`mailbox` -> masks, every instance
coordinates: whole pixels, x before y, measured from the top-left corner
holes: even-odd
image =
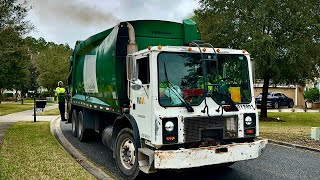
[[[45,108],[46,104],[46,100],[36,100],[36,108],[43,108],[41,109]]]

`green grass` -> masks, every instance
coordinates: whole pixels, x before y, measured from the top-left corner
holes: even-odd
[[[260,136],[265,138],[292,143],[319,148],[320,148],[320,142],[316,141],[312,141],[310,136],[311,134],[311,127],[320,127],[320,113],[282,113],[284,112],[278,113],[272,113],[268,112],[268,117],[279,118],[286,122],[272,122],[260,121]]]
[[[33,109],[33,104],[20,104],[16,103],[18,104],[0,104],[0,116],[1,116],[17,112],[19,112],[27,110]]]
[[[17,123],[8,129],[5,135],[3,143],[0,149],[0,179],[96,179],[85,170],[70,156],[66,152],[56,140],[50,132],[50,126],[49,122],[30,123],[22,122],[21,123]]]
[[[45,116],[56,115],[60,115],[59,109],[57,107],[56,109],[52,109],[47,111],[41,112],[37,112],[37,115],[40,116]]]

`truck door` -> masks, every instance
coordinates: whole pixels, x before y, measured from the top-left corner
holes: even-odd
[[[141,82],[142,83],[141,88],[137,89],[132,86],[135,82],[130,81],[130,94],[131,104],[130,113],[135,119],[139,127],[140,134],[141,138],[147,139],[150,140],[151,138],[151,96],[150,91],[151,93],[150,86],[150,66],[149,55],[143,54],[145,55],[140,55],[135,57],[136,63],[136,76]]]

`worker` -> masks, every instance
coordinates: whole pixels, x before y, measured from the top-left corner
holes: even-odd
[[[160,97],[164,97],[165,96],[170,98],[171,104],[172,105],[178,105],[182,103],[180,99],[182,97],[182,93],[180,87],[176,85],[171,84],[169,81],[164,81],[159,84],[160,90]]]
[[[64,87],[63,89],[63,83],[64,82],[60,81],[58,82],[58,86],[55,91],[56,92],[57,100],[58,98],[59,109],[61,117],[61,121],[66,121],[65,116],[65,97],[66,91]]]

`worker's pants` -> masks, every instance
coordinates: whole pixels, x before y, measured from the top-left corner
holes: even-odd
[[[58,102],[59,106],[60,116],[61,114],[61,121],[65,121],[65,102]]]

